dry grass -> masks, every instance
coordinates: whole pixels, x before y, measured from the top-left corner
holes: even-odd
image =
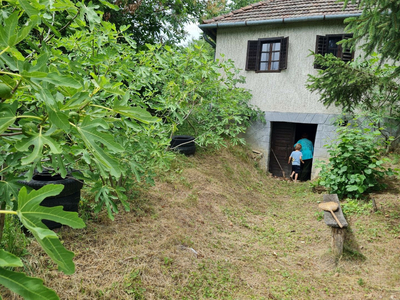
[[[294,183],[270,177],[257,170],[247,149],[236,147],[212,153],[199,153],[192,157],[179,157],[170,171],[158,179],[155,186],[141,193],[140,198],[131,200],[135,203],[134,211],[117,215],[113,223],[101,217],[95,221],[89,220],[85,230],[61,229],[60,234],[67,249],[75,252],[76,273],[70,276],[60,274],[34,242],[28,250],[34,255],[27,257],[28,271],[44,279],[46,285],[56,290],[62,299],[400,299],[400,204],[397,192],[397,182],[392,182],[391,189],[385,193],[373,195],[378,205],[378,213],[352,215],[347,219],[350,225],[345,254],[337,261],[330,253],[330,230],[320,218],[317,202],[322,200],[322,195],[312,193],[308,183]],[[18,299],[13,296],[5,295],[3,299]]]

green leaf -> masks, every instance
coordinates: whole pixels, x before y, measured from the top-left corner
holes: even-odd
[[[45,251],[64,273],[69,274],[74,273],[75,267],[72,260],[74,255],[73,252],[66,250],[58,239],[56,234],[41,222],[42,219],[50,220],[64,224],[74,228],[81,228],[85,227],[84,222],[79,218],[77,213],[75,212],[64,211],[62,206],[52,207],[44,207],[39,205],[45,198],[57,195],[61,192],[64,187],[63,185],[57,185],[49,184],[38,190],[33,190],[28,195],[26,187],[21,188],[18,197],[18,208],[17,213],[21,221],[26,228],[30,230]]]
[[[44,19],[42,19],[42,21],[56,36],[60,38],[61,36],[60,32],[52,25],[49,23]]]
[[[369,175],[370,174],[372,173],[372,170],[370,169],[365,169],[364,172]]]
[[[105,0],[99,0],[103,5],[108,7],[109,8],[114,10],[117,11],[119,10],[119,7],[116,5],[114,5],[109,2]]]
[[[48,288],[43,285],[43,280],[36,278],[27,276],[23,273],[16,272],[0,268],[0,284],[4,286],[22,297],[27,300],[58,300],[59,298],[56,293],[52,290]]]
[[[85,92],[78,92],[80,93],[75,93],[65,104],[62,109],[63,110],[70,110],[68,109],[74,110],[78,109],[82,106],[91,101],[89,95],[89,93]]]
[[[54,125],[63,130],[68,131],[70,128],[68,117],[65,113],[58,111],[54,110],[50,108],[48,111],[48,115],[51,122],[55,124]]]
[[[37,159],[41,158],[43,154],[43,149],[46,144],[50,149],[50,153],[57,154],[61,154],[62,150],[57,142],[50,137],[43,135],[41,131],[40,132],[34,133],[29,137],[25,138],[16,144],[15,146],[18,151],[25,152],[30,152],[30,154],[26,157],[21,160],[22,165],[26,165],[32,162]],[[29,149],[33,145],[33,150]]]
[[[34,16],[35,15],[39,15],[39,10],[35,9],[28,1],[24,0],[19,0],[19,2],[21,6],[28,15],[30,17]]]
[[[26,71],[21,71],[20,74],[25,78],[32,78],[30,79],[39,78],[45,78],[48,74],[49,73],[37,71],[30,72]]]
[[[63,157],[59,154],[55,155],[52,155],[52,165],[54,170],[58,170],[57,171],[61,176],[61,177],[65,178],[67,174],[67,171],[63,162],[64,162]]]
[[[13,175],[8,174],[6,180],[7,181],[0,181],[0,195],[3,201],[5,201],[11,208],[13,205],[11,201],[11,195],[17,196],[20,185],[17,181],[21,179],[13,176]]]
[[[1,104],[0,107],[0,133],[2,133],[11,125],[15,122],[16,118],[15,114],[15,110],[11,108],[9,104],[8,105],[4,104]]]
[[[37,25],[40,21],[40,18],[37,16],[31,16],[28,22],[24,27],[19,33],[18,36],[16,43],[17,44],[19,43],[27,37],[31,31],[33,27]]]
[[[20,61],[24,61],[25,59],[25,58],[22,54],[22,53],[17,50],[17,49],[13,47],[8,51],[10,51],[12,55]]]
[[[98,131],[96,127],[100,126],[104,127],[107,124],[102,120],[98,119],[92,120],[88,116],[83,121],[81,126],[76,128],[81,135],[89,149],[92,148],[95,143],[99,142],[111,150],[118,152],[124,151],[123,147],[115,142],[113,136],[108,133],[102,131]]]
[[[150,113],[143,109],[138,107],[124,106],[118,106],[116,105],[112,108],[115,112],[125,116],[139,121],[148,124],[148,123],[152,123],[160,121],[160,119],[156,117],[153,117]]]
[[[0,249],[0,267],[22,267],[23,265],[21,259],[14,255],[2,249]]]
[[[81,82],[79,82],[70,76],[62,75],[60,75],[56,73],[51,73],[47,74],[47,77],[41,78],[40,79],[40,80],[51,83],[57,86],[65,86],[74,88],[78,89],[82,87],[80,83]]]
[[[10,15],[4,22],[4,35],[3,40],[7,41],[6,42],[6,45],[11,47],[15,45],[16,38],[15,33],[16,28],[17,28],[19,16],[18,18],[19,11],[16,11]],[[3,27],[2,30],[3,31]],[[3,32],[2,33],[3,36]]]
[[[98,6],[92,4],[92,2],[89,3],[87,7],[83,2],[81,3],[80,4],[79,1],[77,5],[81,7],[81,10],[80,19],[84,21],[86,20],[89,22],[89,26],[90,30],[93,30],[95,25],[101,23],[101,19],[99,15],[97,14],[95,9],[99,8],[98,7]],[[86,19],[85,17],[86,15]]]
[[[94,156],[98,161],[100,163],[108,169],[106,171],[110,173],[111,175],[116,177],[119,178],[122,172],[118,162],[103,151],[100,147],[95,144],[91,145],[92,149],[92,153]]]
[[[353,191],[357,191],[358,190],[358,186],[356,185],[348,185],[346,188],[346,190],[350,192]]]

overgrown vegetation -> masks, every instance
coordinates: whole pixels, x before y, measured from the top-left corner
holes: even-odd
[[[394,174],[391,168],[384,167],[384,161],[382,157],[385,146],[380,131],[371,124],[370,128],[359,128],[355,119],[354,121],[344,126],[339,126],[337,130],[337,137],[331,144],[327,145],[329,155],[329,161],[320,163],[321,170],[319,174],[318,183],[322,186],[326,187],[329,193],[333,194],[337,194],[340,199],[347,198],[361,198],[367,193],[384,189],[386,185],[384,182],[385,178]]]
[[[48,211],[41,207],[29,206],[34,222],[26,221],[21,211],[28,208],[24,204],[30,196],[36,200],[29,203],[39,204],[33,191],[27,197],[21,188],[20,179],[30,180],[34,172],[46,170],[64,177],[77,167],[83,172],[75,176],[90,187],[93,201],[87,205],[97,213],[105,209],[110,219],[122,208],[128,212],[131,206],[126,195],[127,188],[141,181],[152,183],[155,169],[167,168],[174,154],[167,151],[172,134],[195,127],[196,142],[200,145],[224,145],[223,137],[230,137],[233,143],[244,142],[236,136],[245,130],[252,118],[257,118],[260,112],[249,105],[250,93],[236,86],[244,80],[238,77],[232,62],[214,62],[205,43],[194,44],[187,48],[151,45],[138,49],[126,26],[118,27],[102,19],[103,15],[93,3],[73,2],[61,0],[46,2],[22,0],[18,1],[4,1],[0,18],[0,193],[1,197],[0,232],[4,223],[4,214],[16,214],[54,261],[67,274],[73,273],[72,254],[66,250],[56,236],[40,221]],[[36,288],[36,292],[45,291],[40,280],[27,278],[20,272],[14,276],[27,281],[22,290],[7,281],[11,275],[3,268],[3,284],[28,299],[34,299],[30,294]],[[75,228],[85,226],[75,215],[63,215],[62,210],[53,209],[47,219],[58,220]],[[5,267],[21,266],[21,260],[4,251]],[[60,187],[49,187],[48,195],[60,192]],[[56,299],[54,292],[47,292],[48,299]],[[118,10],[115,5],[109,4],[109,8]]]

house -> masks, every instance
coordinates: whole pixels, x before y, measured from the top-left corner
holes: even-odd
[[[361,11],[354,5],[350,5],[343,11],[343,3],[338,3],[334,0],[269,0],[250,5],[225,15],[206,20],[199,26],[206,36],[216,42],[216,58],[232,59],[237,67],[241,69],[241,75],[246,76],[246,83],[244,87],[250,89],[253,95],[252,104],[257,105],[265,114],[266,124],[254,124],[246,134],[246,139],[254,148],[263,152],[265,158],[264,165],[273,175],[281,176],[284,170],[287,177],[291,168],[287,161],[295,143],[303,132],[307,132],[310,140],[314,143],[314,160],[329,158],[325,146],[335,135],[334,119],[342,112],[338,107],[325,108],[319,100],[319,94],[309,92],[305,86],[309,74],[318,74],[310,50],[321,54],[332,53],[346,61],[352,60],[354,54],[336,43],[349,36],[345,34],[344,18],[361,15]],[[317,174],[317,169],[312,167],[311,178]]]

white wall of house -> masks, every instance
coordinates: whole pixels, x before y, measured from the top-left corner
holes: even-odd
[[[337,34],[344,33],[344,26],[342,21],[323,21],[321,22],[302,22],[230,28],[218,28],[216,55],[216,59],[222,59],[221,54],[233,60],[238,68],[242,69],[241,74],[247,78],[245,87],[251,90],[253,95],[252,102],[264,111],[292,112],[301,113],[340,113],[340,109],[336,107],[325,108],[322,103],[318,102],[319,97],[317,93],[310,93],[305,86],[308,74],[317,74],[317,70],[314,69],[313,58],[310,54],[310,50],[315,51],[316,35]],[[247,40],[256,40],[260,38],[273,38],[282,36],[289,37],[288,60],[287,69],[277,73],[256,73],[253,71],[245,71],[247,44]]]
[[[247,140],[254,148],[264,153],[263,167],[267,168],[270,160],[271,128],[272,122],[285,122],[311,124],[317,124],[317,129],[314,147],[314,160],[326,160],[329,156],[324,145],[331,142],[335,135],[335,127],[333,123],[337,115],[341,113],[341,109],[334,106],[327,108],[319,101],[319,95],[306,89],[308,74],[317,74],[310,51],[315,51],[316,35],[339,34],[344,33],[344,26],[341,20],[328,20],[316,22],[296,22],[266,25],[229,28],[218,28],[217,36],[216,59],[232,59],[237,67],[241,69],[241,74],[247,78],[244,87],[250,90],[253,96],[251,103],[258,106],[265,114],[266,124],[254,124],[248,131],[246,135]],[[280,72],[262,73],[257,73],[253,71],[245,71],[247,48],[247,41],[262,38],[283,37],[289,37],[287,69]],[[313,167],[312,178],[317,175],[318,170]]]

